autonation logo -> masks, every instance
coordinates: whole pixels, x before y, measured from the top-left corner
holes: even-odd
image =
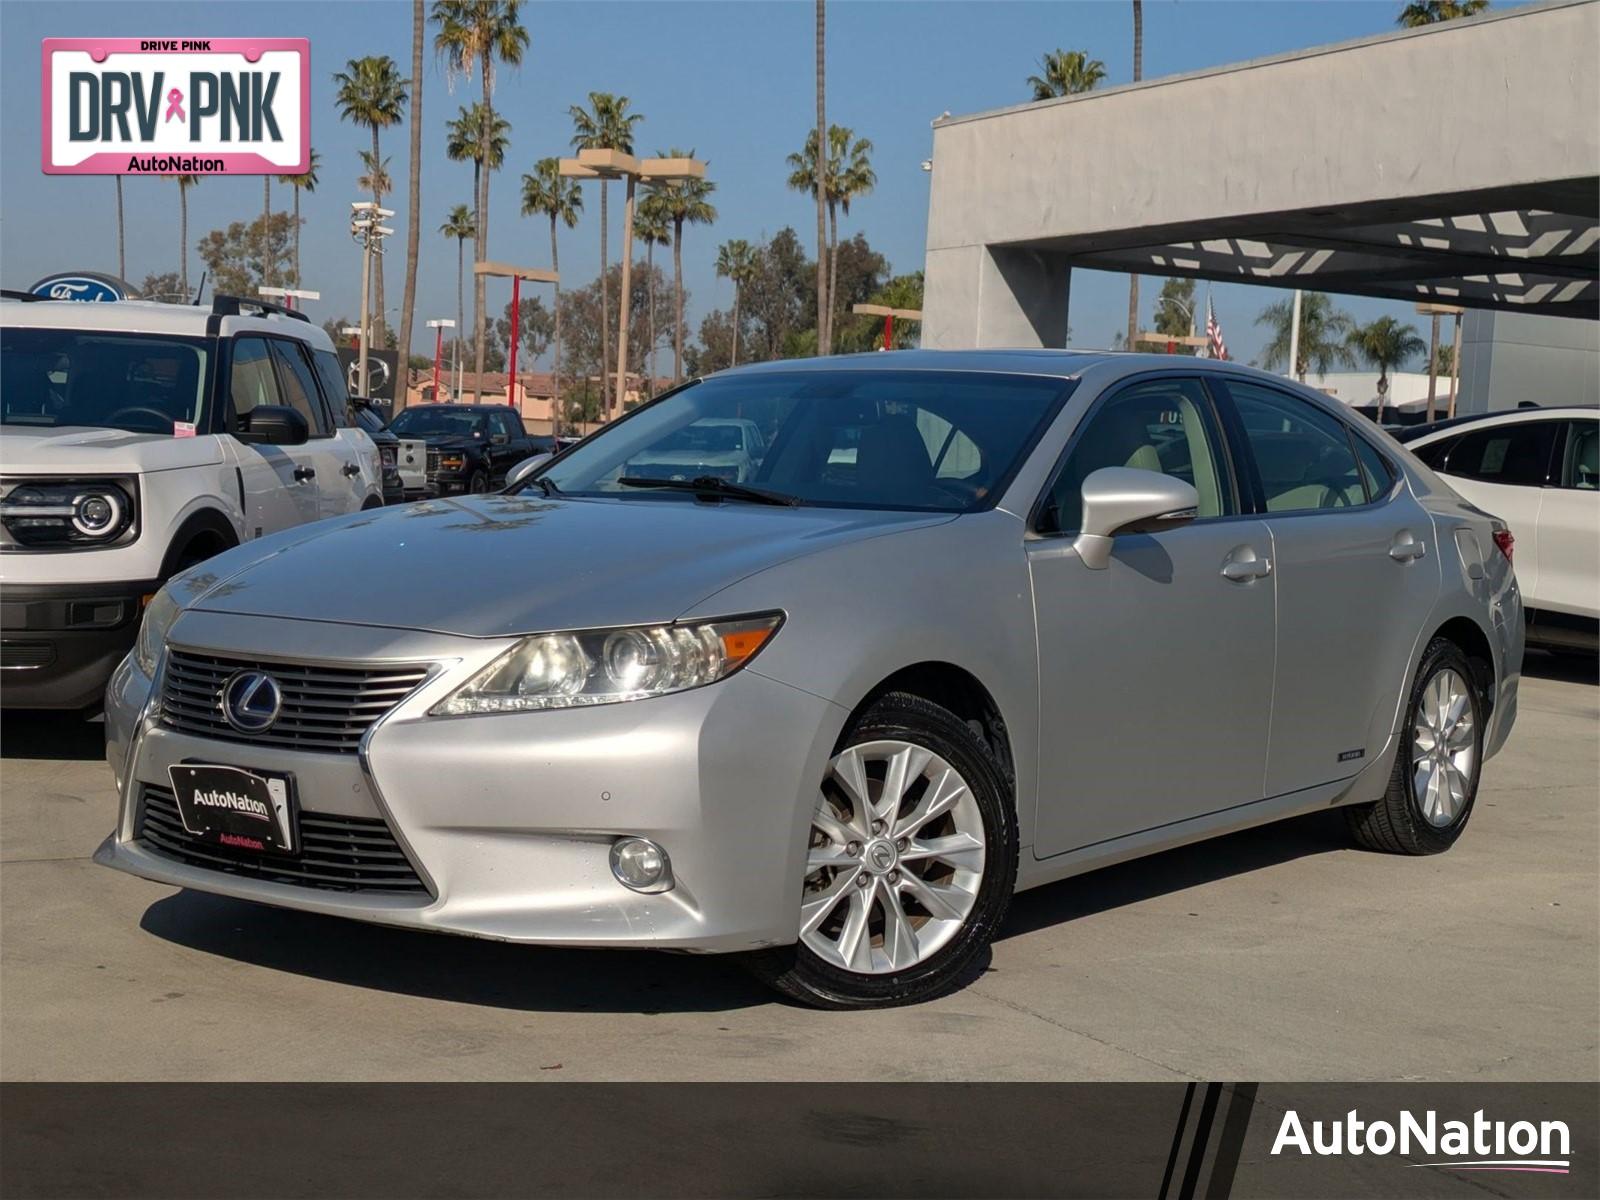
[[[1364,1121],[1354,1108],[1342,1119],[1311,1121],[1309,1131],[1296,1110],[1286,1111],[1271,1150],[1273,1156],[1296,1152],[1304,1156],[1419,1156],[1436,1160],[1409,1165],[1456,1170],[1569,1174],[1570,1130],[1564,1121],[1490,1121],[1480,1109],[1469,1120],[1443,1120],[1431,1109],[1420,1116],[1403,1109],[1395,1120]]]

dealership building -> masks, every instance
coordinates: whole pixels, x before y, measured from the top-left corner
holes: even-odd
[[[1552,0],[1443,24],[1079,95],[934,122],[922,345],[934,348],[1065,346],[1073,267],[1351,294],[1464,308],[1459,409],[1468,412],[1521,404],[1600,403],[1600,4],[1593,0]]]

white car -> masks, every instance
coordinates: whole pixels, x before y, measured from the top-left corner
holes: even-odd
[[[1600,409],[1590,407],[1522,409],[1455,419],[1401,435],[1407,446],[1467,500],[1507,522],[1515,541],[1515,567],[1528,617],[1528,642],[1548,648],[1593,651],[1600,642]]]
[[[82,708],[98,703],[112,670],[132,645],[144,604],[170,575],[234,546],[296,525],[382,505],[380,454],[368,434],[347,424],[348,397],[331,340],[302,315],[260,301],[218,296],[209,308],[143,302],[79,303],[5,293],[0,305],[0,608],[0,703],[9,708]]]
[[[694,422],[627,463],[626,472],[629,476],[681,480],[709,476],[740,483],[749,481],[767,451],[759,428],[754,421],[738,418],[713,418]]]

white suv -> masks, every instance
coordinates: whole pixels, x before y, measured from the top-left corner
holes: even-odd
[[[140,302],[82,303],[40,299],[6,292],[0,309],[0,706],[76,709],[98,703],[110,673],[132,644],[144,603],[170,574],[230,547],[289,527],[382,504],[381,469],[377,448],[365,432],[347,423],[348,395],[331,340],[303,315],[257,300],[218,296],[210,308]]]

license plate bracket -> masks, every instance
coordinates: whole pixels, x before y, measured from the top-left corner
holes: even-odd
[[[234,766],[186,762],[170,766],[168,772],[178,812],[187,833],[198,840],[235,851],[283,855],[298,853],[298,805],[293,775],[258,771]]]

